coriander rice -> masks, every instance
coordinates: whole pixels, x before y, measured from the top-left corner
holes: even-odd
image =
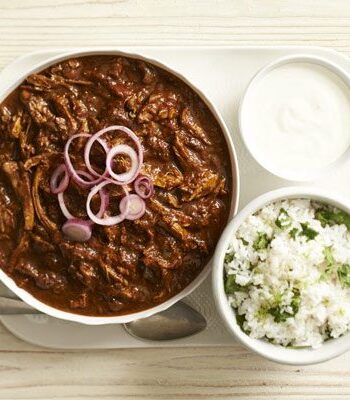
[[[237,320],[243,330],[253,338],[265,339],[277,344],[300,347],[309,346],[316,348],[329,338],[336,338],[346,333],[350,326],[350,216],[341,210],[316,202],[304,199],[278,201],[268,205],[246,219],[236,232],[225,256],[225,289],[230,305],[235,309]]]

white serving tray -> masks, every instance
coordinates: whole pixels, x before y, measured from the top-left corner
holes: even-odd
[[[140,54],[158,59],[183,74],[198,87],[203,90],[219,109],[233,137],[237,153],[241,178],[241,187],[240,208],[260,194],[279,187],[292,185],[293,183],[285,181],[270,174],[258,165],[246,151],[239,136],[237,124],[237,112],[240,98],[249,81],[259,68],[275,59],[286,55],[306,53],[325,57],[341,66],[350,73],[350,64],[348,58],[332,50],[318,47],[141,47],[118,47],[119,50]],[[211,292],[210,278],[192,294],[186,298],[186,302],[202,313],[207,320],[208,326],[205,331],[188,338],[167,342],[149,342],[136,339],[128,335],[120,325],[86,326],[75,323],[63,321],[43,315],[37,316],[2,316],[0,320],[14,335],[30,343],[47,347],[66,349],[123,348],[152,347],[170,347],[231,345],[234,340],[227,332],[216,312]],[[0,72],[0,82],[14,79],[26,68],[49,57],[65,52],[68,49],[56,49],[32,53],[18,59]],[[336,191],[350,197],[350,184],[348,184],[350,175],[350,161],[344,165],[311,185],[325,188],[330,191]],[[0,294],[6,289],[0,286]]]

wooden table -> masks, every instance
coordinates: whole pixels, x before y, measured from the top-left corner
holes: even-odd
[[[254,355],[238,345],[228,348],[210,348],[65,352],[34,347],[18,340],[0,326],[0,399],[154,399],[229,399],[233,398],[246,399],[350,399],[350,353],[330,362],[310,367],[291,367],[274,364]],[[21,54],[38,49],[63,46],[116,45],[276,45],[316,45],[332,47],[350,55],[350,1],[346,0],[183,0],[42,0],[0,0],[0,68]]]

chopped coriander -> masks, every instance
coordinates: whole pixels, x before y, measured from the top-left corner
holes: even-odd
[[[234,257],[234,253],[226,253],[224,260],[224,263],[227,264],[231,263],[233,261]]]
[[[269,311],[268,305],[264,304],[262,304],[256,314],[256,318],[258,318],[260,320],[265,320]]]
[[[300,306],[301,298],[299,289],[295,288],[293,290],[293,297],[291,302],[291,306],[293,311],[293,315],[296,315],[299,310]]]
[[[250,243],[243,238],[240,238],[243,244],[246,246]]]
[[[279,305],[282,301],[283,297],[283,293],[279,292],[276,292],[274,295],[274,304],[275,304]]]
[[[257,264],[255,264],[251,262],[249,264],[249,270],[252,271],[257,267]]]
[[[276,220],[275,221],[276,226],[280,228],[281,229],[286,229],[290,227],[292,223],[292,221],[287,211],[283,208],[281,208],[278,216]]]
[[[340,282],[343,287],[350,287],[350,264],[344,264],[338,268],[337,272],[338,278]]]
[[[233,294],[237,291],[241,290],[242,288],[241,286],[236,283],[236,279],[235,275],[231,274],[230,275],[226,275],[225,286],[225,290],[226,294]]]
[[[253,248],[257,251],[267,249],[269,244],[271,241],[268,237],[266,233],[264,233],[258,232],[258,236],[256,240],[255,240],[253,244]]]
[[[333,270],[336,263],[332,252],[332,246],[330,246],[324,248],[323,253],[325,258],[326,266],[325,270],[321,275],[320,279],[323,280],[329,279],[330,275],[331,275]]]
[[[307,237],[307,240],[313,240],[319,233],[313,229],[309,227],[309,224],[307,223],[301,223],[302,232],[300,232],[300,235],[303,236]]]
[[[327,322],[325,327],[324,330],[324,334],[326,338],[326,340],[329,340],[332,336],[331,337],[332,331],[330,327],[328,322]]]
[[[239,325],[242,330],[243,330],[243,325],[246,320],[244,315],[239,315],[237,312],[236,315],[236,321],[238,325]]]
[[[332,216],[333,214],[334,213],[329,210],[325,209],[321,210],[316,211],[315,216],[316,219],[319,220],[322,226],[323,227],[324,227],[328,224],[332,224],[332,226],[334,222]]]
[[[238,287],[238,286],[235,279],[235,275],[229,274],[231,275],[226,275],[225,284],[225,292],[228,294],[233,294],[237,291]]]
[[[293,239],[295,240],[296,238],[297,233],[298,235],[299,230],[296,228],[294,228],[289,231],[289,236]]]
[[[268,310],[269,314],[273,316],[274,317],[274,321],[278,323],[283,322],[285,322],[287,319],[288,318],[292,317],[293,315],[287,312],[283,311],[282,310],[280,306],[274,306],[276,307],[272,307]]]
[[[335,264],[335,260],[333,256],[332,250],[332,246],[329,246],[324,248],[323,252],[328,269],[329,268],[330,268]]]
[[[346,225],[347,229],[350,230],[350,215],[343,211],[338,209],[334,211],[330,209],[320,209],[322,210],[318,210],[315,214],[315,218],[318,219],[323,227],[327,225],[342,224]]]
[[[295,316],[299,310],[301,298],[300,300],[300,292],[297,288],[293,289],[293,297],[290,305],[292,309],[292,313],[285,311],[283,311],[283,309],[280,304],[281,300],[282,300],[280,296],[279,299],[279,303],[275,303],[274,306],[268,309],[268,313],[274,317],[274,321],[278,323],[283,322],[284,322],[289,318]]]

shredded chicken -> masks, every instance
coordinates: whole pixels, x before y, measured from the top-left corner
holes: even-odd
[[[209,170],[205,170],[198,172],[193,172],[187,175],[186,176],[183,182],[179,187],[179,189],[182,193],[182,201],[189,202],[200,198],[209,195],[218,194],[222,191],[224,194],[225,183],[225,179],[221,176],[214,172]]]
[[[199,123],[195,118],[190,108],[186,107],[182,112],[181,117],[181,121],[182,125],[190,131],[196,137],[205,143],[205,144],[209,145],[211,144],[210,140],[208,136],[202,127]]]
[[[34,225],[34,209],[30,189],[31,185],[29,175],[25,170],[22,163],[20,163],[13,161],[9,161],[2,164],[2,169],[7,176],[11,184],[13,189],[20,200],[22,205],[24,222],[24,230],[32,230]]]
[[[14,279],[18,285],[52,306],[68,311],[88,315],[118,315],[131,313],[153,307],[178,293],[196,277],[208,260],[227,218],[230,200],[229,189],[226,182],[229,171],[226,146],[220,130],[206,106],[186,84],[164,70],[145,62],[129,58],[102,55],[68,59],[28,77],[0,106],[0,267]],[[79,132],[92,134],[110,125],[123,125],[133,130],[140,140],[144,160],[140,174],[147,176],[153,181],[155,191],[151,198],[145,200],[146,210],[142,217],[134,221],[126,219],[116,226],[92,225],[92,237],[87,242],[73,242],[62,233],[62,226],[66,221],[61,211],[57,196],[50,191],[50,177],[59,164],[64,163],[63,150],[68,138]],[[66,206],[75,218],[87,220],[86,199],[90,189],[79,186],[71,179],[64,196]],[[76,169],[85,169],[83,155],[86,137],[72,142],[70,157]],[[106,215],[118,215],[122,190],[115,185],[109,185],[109,205]],[[105,152],[96,143],[91,150],[90,157],[95,169],[102,172],[105,167]],[[121,174],[130,168],[130,159],[124,155],[114,158],[113,169]],[[113,132],[103,138],[112,147],[127,140],[122,134]],[[100,200],[97,195],[91,207],[98,209]],[[127,191],[132,192],[135,188],[130,184]]]
[[[170,163],[165,166],[164,165],[150,164],[147,161],[142,168],[142,174],[149,176],[152,180],[155,186],[165,189],[172,189],[180,186],[184,179],[182,173],[174,163]]]

